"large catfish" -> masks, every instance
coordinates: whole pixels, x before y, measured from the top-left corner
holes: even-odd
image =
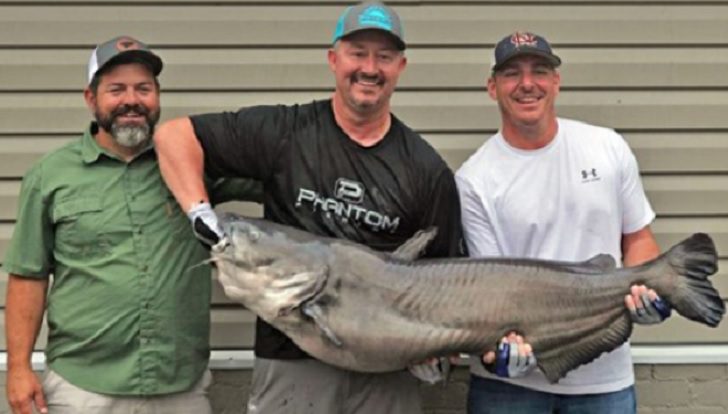
[[[392,254],[381,253],[348,241],[324,238],[270,222],[230,215],[222,219],[224,230],[230,235],[231,245],[212,253],[226,295],[241,302],[263,319],[283,332],[305,351],[321,361],[350,370],[369,372],[395,371],[430,357],[479,352],[493,348],[499,338],[512,331],[520,332],[532,346],[540,368],[550,381],[556,382],[570,371],[625,343],[632,331],[632,321],[623,301],[632,284],[644,284],[654,289],[684,317],[715,328],[725,312],[724,302],[707,277],[717,271],[717,254],[712,240],[706,234],[695,234],[651,262],[632,268],[616,268],[612,257],[603,254],[581,263],[515,259],[415,259],[434,235],[434,231],[421,232]]]

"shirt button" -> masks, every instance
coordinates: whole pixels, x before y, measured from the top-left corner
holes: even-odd
[[[146,265],[142,265],[141,264],[140,269],[142,272],[146,272],[148,270],[148,266]]]
[[[141,235],[142,234],[142,230],[143,229],[139,228],[136,230],[137,234]]]

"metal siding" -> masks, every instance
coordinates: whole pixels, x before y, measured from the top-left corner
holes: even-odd
[[[93,45],[97,42],[89,37],[89,33],[102,38],[125,33],[142,38],[154,45],[184,45],[213,46],[226,45],[267,46],[291,45],[296,46],[325,45],[329,43],[335,21],[342,9],[341,5],[269,5],[245,4],[200,6],[177,4],[144,6],[140,5],[121,6],[113,5],[59,5],[35,7],[7,5],[0,10],[0,46],[36,46]],[[546,35],[557,45],[692,45],[721,45],[728,36],[728,5],[642,4],[638,3],[613,5],[593,4],[536,4],[525,8],[521,4],[494,3],[401,5],[397,8],[405,23],[409,44],[413,46],[483,45],[492,44],[505,34],[517,29],[529,29]]]
[[[331,77],[322,48],[245,49],[228,47],[223,49],[162,49],[158,50],[166,65],[160,80],[165,90],[299,90],[332,89]],[[556,51],[566,63],[562,70],[562,88],[711,88],[722,84],[728,71],[728,56],[721,47],[704,48],[684,47],[626,49],[617,47],[599,48],[574,47]],[[85,63],[88,58],[87,50],[42,49],[0,49],[0,91],[25,90],[54,90],[79,91],[85,84]],[[490,62],[490,47],[465,48],[459,45],[444,49],[418,48],[406,52],[411,64],[402,76],[398,85],[400,90],[409,89],[425,90],[448,88],[483,89]]]
[[[499,126],[498,109],[483,90],[492,46],[504,34],[521,27],[546,35],[564,60],[562,92],[557,103],[560,115],[611,127],[623,133],[637,156],[647,192],[660,217],[652,226],[663,249],[696,231],[710,232],[723,255],[715,283],[728,299],[728,161],[728,98],[725,74],[728,68],[728,1],[702,1],[697,4],[677,0],[645,1],[602,0],[480,1],[402,1],[396,5],[406,25],[409,64],[393,100],[395,113],[425,136],[455,169]],[[334,1],[142,0],[128,6],[116,1],[23,1],[0,1],[0,261],[11,235],[21,175],[37,158],[74,138],[90,120],[81,95],[85,82],[85,61],[96,42],[125,32],[149,42],[167,64],[161,77],[164,118],[263,103],[293,103],[328,97],[334,85],[324,57],[341,3]],[[249,348],[252,344],[253,316],[230,303],[217,285],[214,294],[212,345],[216,348]],[[728,343],[726,327],[712,330],[676,318],[668,324],[636,331],[633,343]],[[260,214],[260,208],[232,203],[222,208]],[[4,303],[6,276],[0,272],[0,303]]]

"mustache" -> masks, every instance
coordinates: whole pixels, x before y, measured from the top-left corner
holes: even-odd
[[[146,117],[149,113],[149,109],[144,106],[140,104],[133,104],[129,105],[125,104],[114,109],[110,114],[113,119],[119,116],[125,115],[132,112]]]
[[[369,75],[365,74],[358,72],[360,73],[354,73],[351,78],[352,82],[366,81],[370,82],[374,81],[379,85],[383,84],[384,80],[383,78],[378,75]]]

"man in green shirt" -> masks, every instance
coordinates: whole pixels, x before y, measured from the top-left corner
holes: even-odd
[[[211,283],[209,266],[195,266],[207,258],[207,253],[192,235],[187,219],[160,178],[156,156],[150,138],[160,113],[158,79],[163,62],[142,43],[129,37],[118,37],[96,47],[89,63],[89,83],[84,92],[85,101],[96,118],[81,138],[45,156],[24,176],[15,231],[3,265],[10,275],[7,292],[6,319],[8,358],[7,393],[13,413],[31,413],[33,404],[39,412],[62,413],[211,413],[206,391],[211,379],[207,366],[209,355],[209,307]],[[47,369],[41,383],[31,369],[30,358],[46,306],[49,331],[46,352]]]

